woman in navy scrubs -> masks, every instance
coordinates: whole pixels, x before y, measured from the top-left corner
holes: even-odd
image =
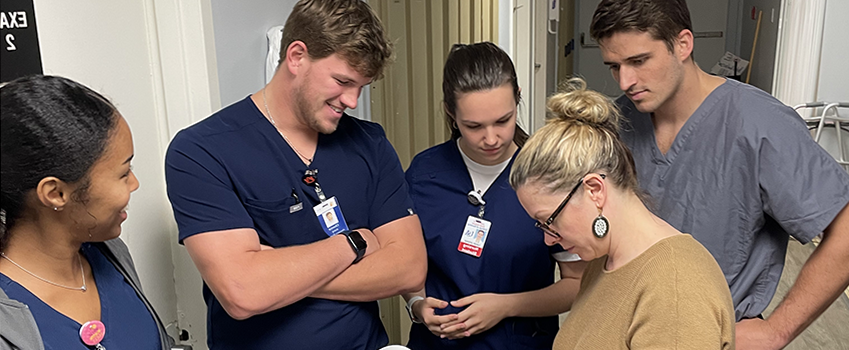
[[[139,185],[130,165],[134,152],[132,138],[128,124],[111,103],[102,96],[86,87],[65,78],[48,76],[30,76],[13,81],[0,88],[2,112],[2,222],[0,226],[0,349],[168,349],[170,340],[150,304],[142,294],[137,275],[127,248],[119,239],[130,195]]]
[[[413,349],[550,349],[558,327],[558,314],[568,310],[573,300],[561,297],[578,289],[582,263],[578,257],[560,249],[547,247],[532,220],[524,211],[508,182],[513,157],[528,136],[516,123],[520,92],[513,63],[505,52],[491,42],[453,46],[444,67],[443,88],[446,120],[452,132],[451,140],[419,153],[413,160],[406,174],[415,208],[421,220],[428,252],[428,273],[425,288],[418,292],[405,295],[413,325],[408,346]],[[555,263],[560,263],[562,279],[554,284]]]

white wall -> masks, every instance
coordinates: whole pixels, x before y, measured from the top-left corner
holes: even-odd
[[[512,50],[513,45],[513,41],[514,15],[513,17],[514,0],[499,0],[498,5],[498,21],[499,25],[498,36],[498,44],[512,59],[514,54]]]
[[[849,11],[849,1],[843,0],[829,0],[826,4],[825,26],[824,28],[817,101],[849,102],[849,72],[846,68],[846,61],[849,56],[849,47],[846,43],[846,36],[849,31],[849,21],[845,18]]]
[[[240,100],[262,88],[265,84],[265,61],[267,49],[266,32],[271,27],[284,24],[296,0],[256,0],[249,2],[234,0],[211,0],[215,44],[220,86],[221,105],[225,106]]]
[[[215,56],[220,92],[220,105],[225,106],[234,103],[259,90],[264,86],[266,81],[265,70],[268,47],[266,32],[272,27],[284,24],[297,0],[256,0],[249,3],[237,0],[210,0],[214,35]],[[362,94],[358,100],[358,108],[346,111],[350,115],[364,119],[370,120],[370,96],[370,89],[364,88]]]
[[[534,75],[534,52],[532,43],[533,35],[533,8],[534,4],[532,0],[514,0],[511,16],[511,21],[513,26],[509,39],[499,37],[499,41],[504,41],[509,40],[511,49],[510,54],[515,66],[519,86],[522,88],[523,101],[519,110],[518,123],[523,126],[530,133],[535,130],[531,121],[534,114],[534,104],[532,99],[534,87],[533,83]]]
[[[123,225],[122,237],[128,245],[135,261],[145,292],[171,333],[176,336],[174,325],[177,319],[171,248],[171,242],[177,238],[169,204],[165,192],[163,168],[163,141],[169,138],[164,132],[164,116],[157,107],[159,103],[154,78],[158,59],[149,44],[157,39],[146,23],[151,13],[150,3],[142,1],[36,0],[34,4],[44,73],[64,76],[78,81],[109,97],[128,122],[133,133],[135,150],[134,170],[140,182],[140,189],[131,196],[129,218]]]
[[[744,13],[742,0],[728,0],[726,25],[725,40],[725,51],[731,52],[738,56],[742,57],[740,45],[740,36],[739,31],[741,30]]]

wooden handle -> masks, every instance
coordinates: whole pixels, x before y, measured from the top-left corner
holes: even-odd
[[[747,75],[745,83],[749,83],[753,66],[753,62],[757,44],[762,17],[763,11],[761,10],[758,14],[756,29],[751,53],[749,63]]]

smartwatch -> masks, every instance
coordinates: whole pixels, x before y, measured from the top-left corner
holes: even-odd
[[[347,238],[348,242],[356,254],[356,257],[352,263],[352,264],[356,264],[364,257],[367,247],[367,243],[359,232],[355,230],[351,231],[346,230],[340,233],[344,234]]]
[[[416,318],[413,312],[412,308],[415,303],[419,301],[425,300],[425,298],[421,296],[414,296],[407,302],[406,309],[407,311],[411,321],[414,323],[423,323],[421,319]]]

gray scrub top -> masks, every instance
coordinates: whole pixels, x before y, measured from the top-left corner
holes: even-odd
[[[638,112],[628,97],[622,96],[616,101],[625,116],[621,136],[633,153],[640,185],[652,198],[653,211],[681,232],[689,233],[707,248],[717,260],[730,287],[737,320],[754,317],[762,313],[774,295],[783,267],[789,234],[805,244],[827,227],[849,200],[849,176],[828,153],[813,141],[803,121],[793,110],[759,89],[733,80],[728,80],[710,94],[684,125],[665,156],[658,148],[650,115]]]

